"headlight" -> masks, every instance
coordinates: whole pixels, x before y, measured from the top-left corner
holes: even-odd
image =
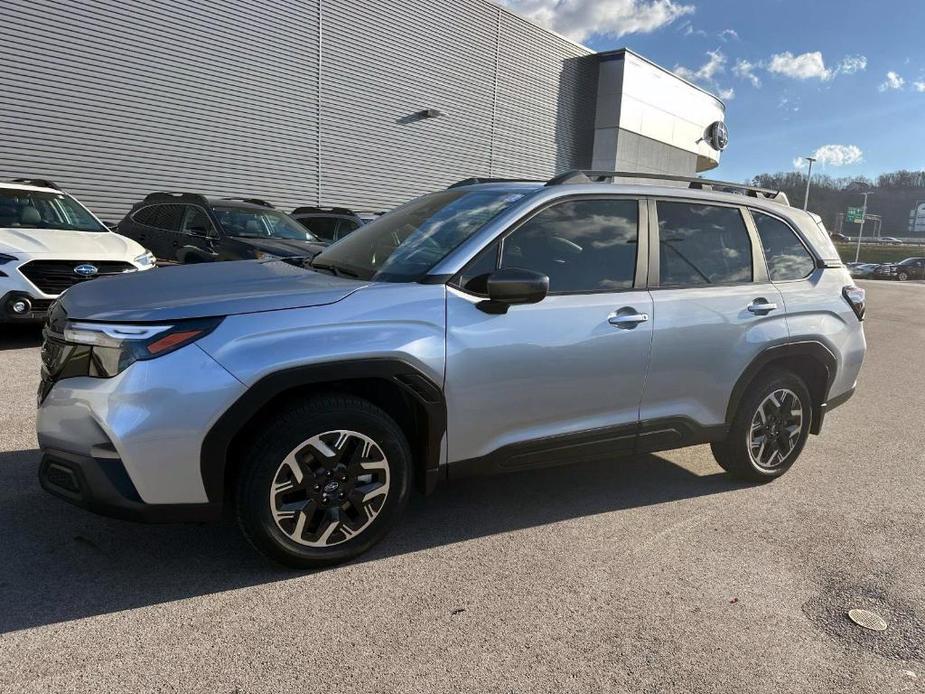
[[[277,260],[281,259],[281,256],[276,255],[257,250],[256,253],[256,258],[259,260]]]
[[[0,253],[0,266],[10,262],[18,260],[15,256]]]
[[[143,268],[151,267],[155,265],[156,261],[155,256],[151,252],[146,250],[145,253],[134,258],[133,263]]]
[[[72,359],[86,359],[86,376],[113,377],[135,362],[160,357],[192,343],[210,333],[221,322],[222,318],[209,318],[183,321],[165,325],[141,325],[76,322],[68,323],[64,330],[64,339],[68,343],[90,349],[75,350]],[[83,370],[77,365],[73,365],[79,371]]]

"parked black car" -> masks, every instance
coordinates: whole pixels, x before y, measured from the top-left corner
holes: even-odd
[[[292,218],[265,201],[253,198],[233,199],[209,199],[199,194],[156,192],[137,203],[117,227],[117,232],[137,241],[164,262],[193,263],[232,260],[281,258],[302,263],[314,257],[327,245]]]
[[[380,216],[383,212],[357,212],[344,207],[329,207],[301,206],[292,211],[291,216],[303,225],[321,240],[333,243],[365,224]]]
[[[898,263],[888,263],[879,265],[874,271],[874,277],[878,279],[894,279],[902,281],[913,279],[925,279],[925,258],[921,257],[911,257],[903,260]]]

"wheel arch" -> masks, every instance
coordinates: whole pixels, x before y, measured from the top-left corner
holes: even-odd
[[[744,370],[734,387],[727,407],[725,420],[727,425],[731,426],[738,408],[750,385],[763,373],[772,369],[784,369],[795,373],[805,382],[812,399],[812,421],[810,432],[814,434],[820,433],[827,399],[837,371],[838,361],[831,349],[820,341],[801,341],[769,347],[759,354]]]
[[[200,465],[204,488],[210,502],[224,504],[243,461],[239,454],[243,447],[242,443],[277,411],[291,401],[324,392],[348,393],[369,400],[393,417],[406,435],[413,454],[416,482],[426,492],[431,492],[439,479],[442,442],[446,428],[446,405],[442,389],[417,367],[403,360],[381,358],[322,363],[287,369],[267,375],[252,386],[215,422],[204,438],[201,450]]]

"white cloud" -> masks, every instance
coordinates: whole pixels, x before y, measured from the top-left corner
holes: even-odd
[[[726,57],[720,50],[707,51],[707,61],[699,67],[694,69],[676,65],[674,69],[675,74],[691,82],[698,84],[715,92],[722,100],[732,100],[735,95],[733,88],[723,88],[718,84],[717,76],[725,73]]]
[[[829,144],[818,148],[811,156],[815,158],[819,164],[837,167],[845,166],[863,162],[863,152],[858,146],[854,145]],[[807,163],[803,157],[798,157],[793,160],[794,167],[798,169],[802,169],[806,167]]]
[[[605,2],[598,0],[500,0],[514,11],[575,40],[581,41],[593,34],[617,37],[635,33],[649,33],[673,22],[679,18],[694,12],[694,6],[681,4],[675,0],[609,0]]]
[[[705,37],[707,34],[706,32],[700,29],[695,28],[693,24],[689,21],[685,21],[679,28],[679,30],[685,37],[693,35]]]
[[[913,82],[913,86],[916,92],[925,93],[925,80],[920,81]]]
[[[718,36],[721,40],[725,42],[732,41],[738,41],[739,37],[738,33],[734,29],[728,28],[719,32]]]
[[[769,72],[801,80],[813,79],[828,80],[833,77],[833,71],[826,68],[821,51],[813,51],[794,56],[791,52],[785,52],[773,55],[767,67]]]
[[[740,78],[749,80],[753,86],[757,88],[761,86],[761,80],[753,71],[761,66],[744,59],[739,59],[733,68],[733,73]]]
[[[902,90],[905,84],[905,79],[895,72],[893,71],[888,71],[884,82],[879,85],[878,90],[882,92],[889,90]]]
[[[867,57],[860,55],[854,56],[845,56],[835,69],[836,73],[845,74],[853,74],[857,72],[865,70],[867,66]]]
[[[692,69],[679,65],[675,67],[674,72],[685,79],[694,82],[700,82],[711,83],[714,79],[716,75],[725,71],[726,58],[721,51],[707,51],[708,61],[696,69]]]

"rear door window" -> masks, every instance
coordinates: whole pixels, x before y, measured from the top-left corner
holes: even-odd
[[[210,234],[212,229],[212,224],[207,214],[201,207],[189,206],[183,223],[183,233],[201,236],[205,236]]]
[[[333,241],[337,240],[337,226],[339,220],[335,217],[310,217],[299,219],[300,223],[304,224],[313,234],[321,239],[328,241]]]
[[[811,274],[815,268],[815,261],[793,230],[786,223],[772,216],[753,210],[751,212],[762,243],[767,264],[769,276],[772,281],[782,281],[802,279]]]
[[[752,245],[740,208],[686,202],[657,201],[659,240],[660,287],[680,287],[719,284],[748,283],[753,281]]]

